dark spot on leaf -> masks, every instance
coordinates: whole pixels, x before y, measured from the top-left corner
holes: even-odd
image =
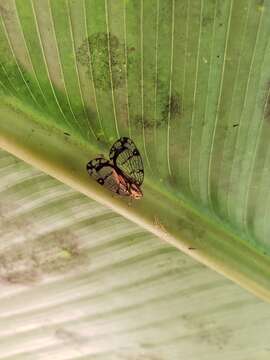
[[[6,283],[17,284],[28,284],[42,280],[43,276],[56,273],[65,273],[71,271],[84,264],[87,260],[87,256],[81,249],[78,241],[74,234],[66,229],[64,229],[38,238],[25,243],[18,244],[16,247],[12,246],[4,251],[0,252],[0,279]]]
[[[270,79],[268,82],[267,80],[265,94],[263,104],[262,111],[263,109],[264,119],[268,122],[270,122]]]
[[[181,112],[180,99],[178,95],[177,94],[173,94],[170,99],[170,107],[171,115],[174,116],[179,115]]]
[[[142,128],[143,127],[145,128],[143,129],[149,130],[155,127],[155,120],[153,119],[149,119],[146,117],[142,118],[142,116],[140,115],[136,115],[134,118],[134,122],[136,127],[138,126]]]
[[[190,250],[196,250],[196,248],[192,247],[187,248]]]
[[[178,180],[178,179],[176,175],[175,174],[171,174],[173,175],[170,175],[167,177],[168,185],[172,187],[173,188],[177,187],[178,185],[179,187]]]
[[[162,113],[162,123],[166,122],[170,112],[170,118],[173,119],[177,118],[177,117],[181,116],[181,100],[179,94],[175,91],[173,91],[171,96],[167,98],[167,100],[164,106]]]
[[[65,132],[63,133],[67,136],[71,136],[69,133]]]
[[[212,23],[213,23],[213,18],[209,16],[204,16],[202,22],[202,26],[204,26],[204,27]]]
[[[234,124],[233,127],[238,127],[240,125],[238,124]]]
[[[93,34],[83,41],[82,45],[77,49],[76,54],[78,62],[87,68],[88,74],[90,70],[90,66],[92,66],[93,77],[96,88],[103,90],[110,90],[113,82],[113,88],[123,87],[125,84],[125,67],[126,65],[124,44],[121,44],[116,36],[110,33],[108,34],[104,32],[99,32]],[[111,82],[111,78],[110,71],[112,74],[112,84]],[[109,43],[109,49],[107,48]]]

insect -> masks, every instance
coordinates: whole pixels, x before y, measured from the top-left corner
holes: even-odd
[[[133,141],[127,137],[120,137],[112,146],[110,150],[109,157],[110,160],[105,159],[103,155],[88,162],[86,167],[89,174],[91,176],[101,185],[113,192],[123,196],[128,196],[134,199],[138,199],[142,198],[143,194],[140,188],[143,182],[144,176],[143,162],[139,152]]]

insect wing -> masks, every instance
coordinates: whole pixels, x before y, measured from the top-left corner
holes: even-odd
[[[122,171],[125,176],[134,183],[139,186],[142,184],[144,177],[144,172],[142,159],[140,154],[137,148],[134,143],[130,138],[126,137],[122,137],[114,143],[111,149],[109,154],[110,160],[112,160],[114,165]]]
[[[129,196],[128,186],[124,179],[119,175],[113,165],[107,160],[101,157],[99,157],[88,162],[87,166],[87,170],[90,176],[94,178],[98,183],[106,188],[111,191],[116,193],[120,195]]]

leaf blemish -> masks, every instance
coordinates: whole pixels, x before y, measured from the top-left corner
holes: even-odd
[[[104,32],[99,32],[91,35],[90,37],[86,38],[76,52],[76,56],[79,63],[87,68],[86,72],[90,74],[90,67],[92,67],[93,79],[96,88],[106,91],[110,90],[113,86],[114,89],[123,87],[125,84],[125,68],[126,64],[124,44],[120,43],[117,37],[110,33],[108,34]]]
[[[44,276],[59,273],[65,273],[69,271],[72,271],[87,262],[88,257],[81,249],[78,241],[76,237],[72,232],[65,230],[61,230],[33,240],[26,245],[23,243],[17,246],[16,251],[11,248],[0,253],[0,278],[3,282],[13,284],[28,284],[35,283],[42,280]]]
[[[270,80],[269,80],[266,85],[266,89],[263,104],[263,109],[264,119],[270,122]]]
[[[143,119],[141,115],[137,115],[134,117],[134,121],[135,125],[142,128],[142,127],[147,130],[149,130],[155,127],[155,124],[157,127],[161,125],[160,124],[159,122],[156,123],[154,119],[150,119],[144,116]]]
[[[202,22],[202,26],[204,26],[204,27],[208,25],[213,23],[214,20],[213,17],[208,16],[204,16]]]
[[[163,119],[167,119],[170,112],[170,115],[171,119],[181,116],[181,103],[180,96],[175,92],[174,91],[170,97],[169,96],[162,112],[162,117]]]

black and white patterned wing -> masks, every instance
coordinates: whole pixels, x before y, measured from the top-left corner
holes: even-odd
[[[132,180],[132,182],[139,186],[142,184],[144,177],[144,171],[142,159],[140,154],[135,144],[130,138],[126,137],[122,137],[114,143],[111,149],[109,154],[110,160],[112,160],[114,165],[122,171],[128,178]]]
[[[86,167],[89,174],[92,177],[101,185],[113,192],[123,196],[129,196],[128,187],[124,180],[117,172],[113,165],[107,160],[105,158],[99,157],[88,162]]]

